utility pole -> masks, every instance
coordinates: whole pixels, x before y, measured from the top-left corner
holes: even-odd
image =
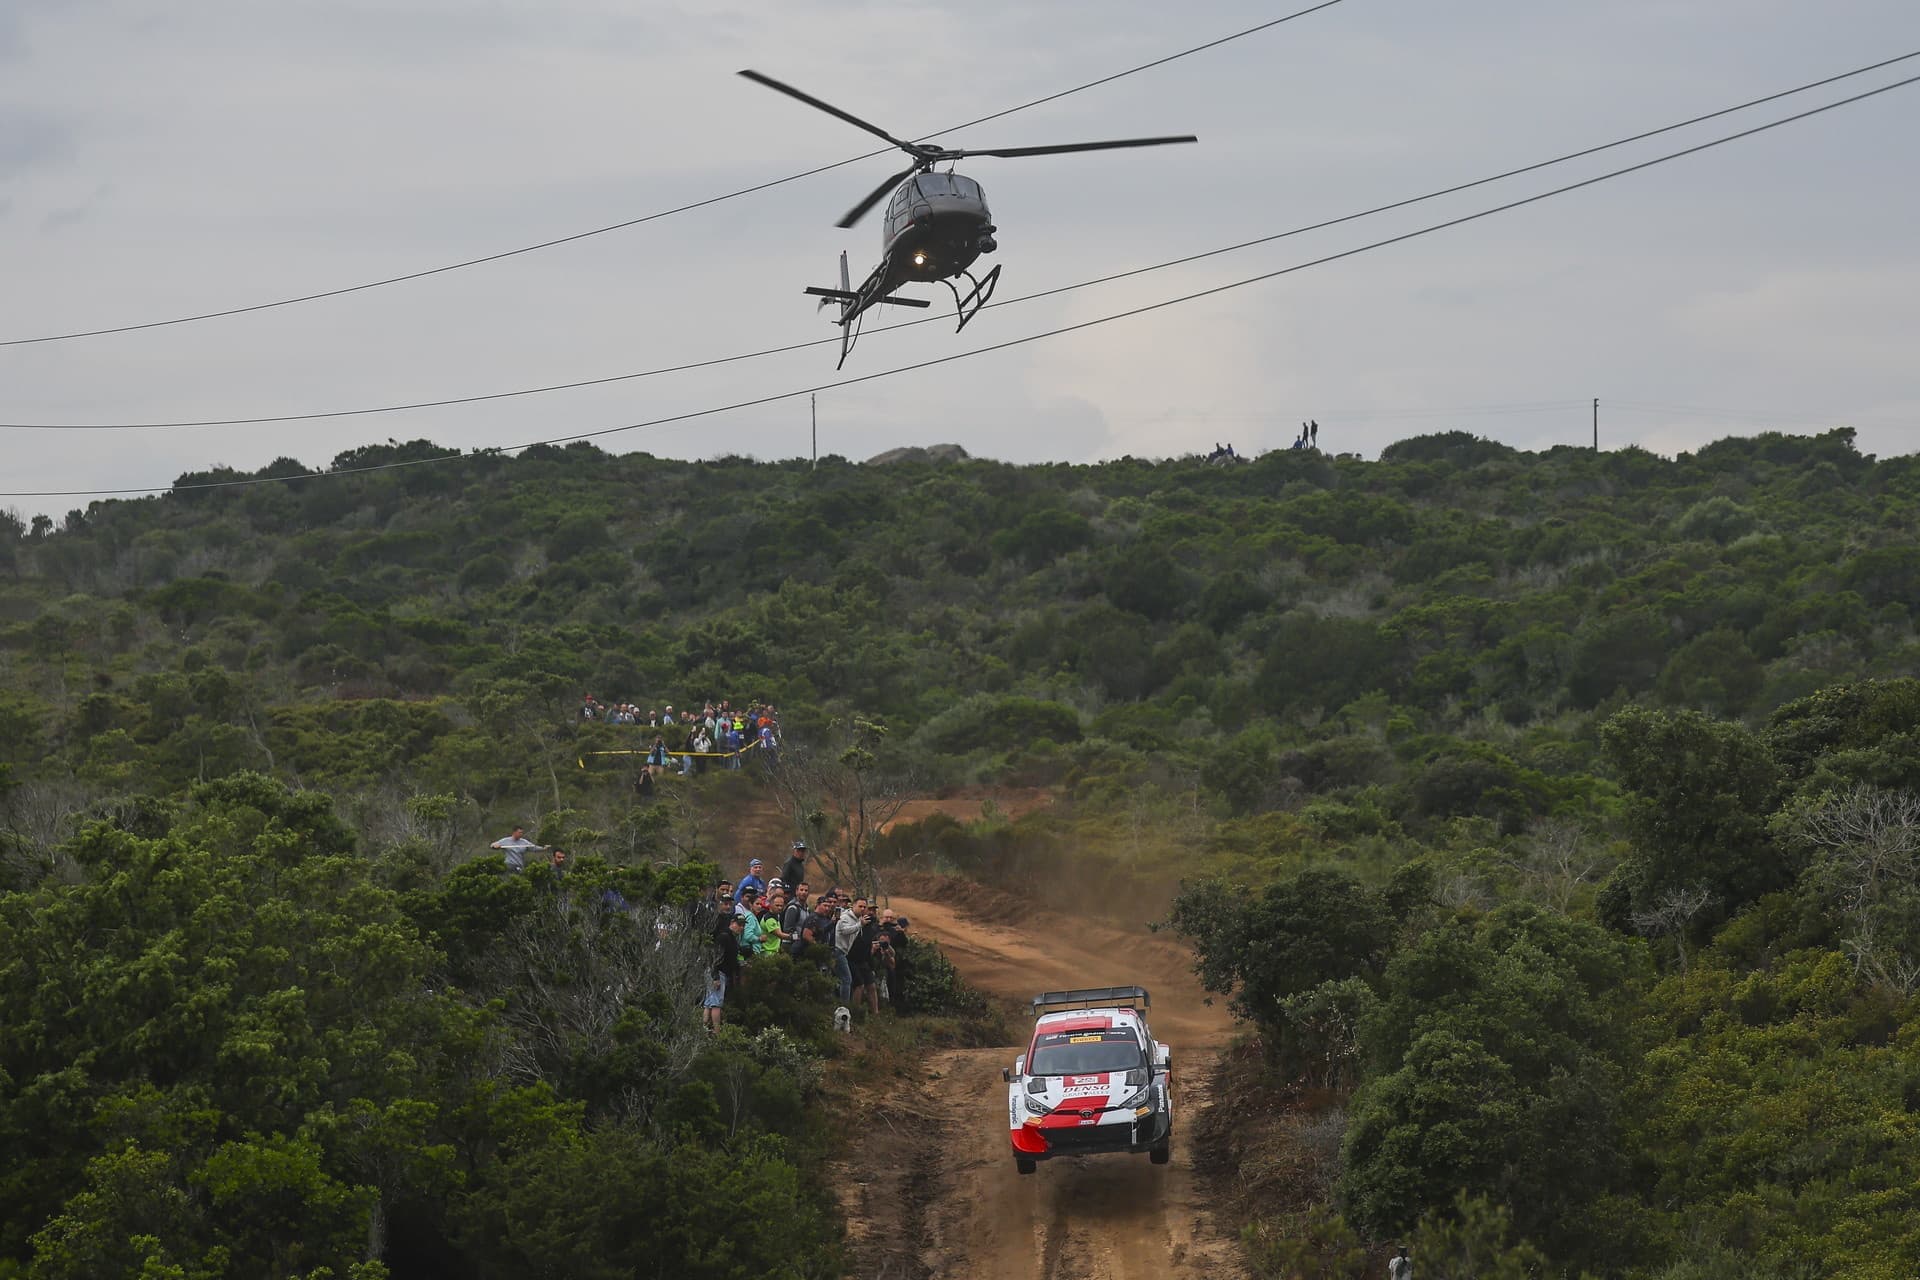
[[[817,470],[817,396],[810,394],[810,414],[812,425],[812,437],[811,470]]]
[[[1598,416],[1599,400],[1596,396],[1593,400],[1593,448],[1597,455],[1599,451],[1598,434]]]

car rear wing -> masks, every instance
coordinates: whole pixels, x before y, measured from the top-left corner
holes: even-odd
[[[1113,1007],[1133,1008],[1144,1013],[1150,1006],[1150,995],[1143,986],[1115,986],[1110,987],[1044,992],[1032,998],[1032,1008],[1036,1015],[1055,1010]]]

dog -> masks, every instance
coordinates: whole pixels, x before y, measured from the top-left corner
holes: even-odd
[[[839,1006],[833,1012],[834,1029],[841,1032],[851,1032],[851,1012],[846,1006]]]

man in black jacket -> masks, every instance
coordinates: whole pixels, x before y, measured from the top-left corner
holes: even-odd
[[[709,1031],[717,1031],[722,1021],[721,1008],[728,996],[732,995],[740,977],[741,935],[744,929],[744,919],[730,912],[714,931],[715,958],[710,970],[708,991],[703,999],[704,1020]]]
[[[891,1002],[896,1015],[908,1015],[911,1011],[908,994],[909,974],[912,945],[907,933],[909,922],[906,916],[898,916],[889,923],[883,920],[882,927],[889,939],[893,967],[887,975]]]
[[[780,876],[790,891],[806,879],[806,870],[805,861],[807,854],[807,847],[803,840],[793,841],[792,853],[783,866]]]

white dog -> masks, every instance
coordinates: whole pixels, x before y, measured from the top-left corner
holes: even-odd
[[[837,1031],[844,1032],[851,1032],[851,1012],[846,1006],[840,1006],[835,1009],[833,1015],[834,1026]]]

